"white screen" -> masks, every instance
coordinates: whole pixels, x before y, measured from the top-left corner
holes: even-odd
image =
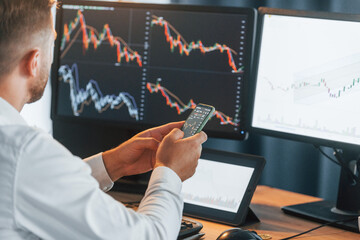
[[[199,159],[199,160],[195,175],[183,183],[182,192],[184,202],[197,205],[236,213],[240,205],[254,170],[253,168],[218,162],[211,161],[203,159]]]
[[[264,22],[254,107],[254,113],[251,126],[259,128],[312,137],[354,144],[360,144],[360,109],[358,105],[360,98],[360,23],[356,22],[271,15],[264,15]]]

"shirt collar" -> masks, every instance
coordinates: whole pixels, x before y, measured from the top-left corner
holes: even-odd
[[[0,97],[0,125],[27,125],[26,121],[25,121],[17,110],[10,104],[7,101]]]

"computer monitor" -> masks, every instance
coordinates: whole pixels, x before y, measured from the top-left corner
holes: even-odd
[[[340,148],[360,149],[360,108],[356,107],[360,99],[360,16],[351,15],[259,8],[260,21],[258,38],[256,82],[255,86],[251,127],[254,132],[306,142],[321,146]],[[307,205],[306,210],[310,210],[308,214],[311,218],[323,221],[340,220],[344,219],[346,215],[335,215],[334,211],[345,213],[351,212],[356,215],[360,213],[360,183],[353,184],[352,180],[348,178],[349,170],[346,165],[343,169],[336,208],[330,212],[331,204],[325,208],[320,204],[312,208]],[[360,231],[355,224],[351,230]],[[299,215],[301,210],[294,213]],[[323,212],[326,216],[320,216]]]
[[[102,124],[114,124],[129,129],[140,129],[175,121],[185,120],[198,103],[213,105],[216,109],[211,119],[204,129],[210,136],[243,140],[246,136],[246,119],[247,91],[253,51],[255,15],[256,10],[248,8],[202,7],[198,6],[170,5],[93,1],[63,1],[57,12],[56,29],[58,36],[55,47],[55,56],[52,75],[54,92],[52,118],[70,120],[83,124],[90,121]]]

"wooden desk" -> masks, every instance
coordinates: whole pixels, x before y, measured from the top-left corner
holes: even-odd
[[[318,226],[321,224],[315,222],[309,221],[282,213],[281,207],[288,205],[297,204],[320,200],[319,198],[309,196],[269,187],[267,186],[258,186],[254,194],[250,207],[261,220],[259,223],[242,228],[252,230],[254,230],[259,233],[271,235],[274,240],[291,236]],[[341,229],[330,227],[324,227],[294,239],[334,240],[351,239],[360,239],[360,234],[349,232]],[[231,226],[200,220],[204,227],[202,231],[205,233],[206,239],[212,240],[217,238],[219,234],[227,229],[231,228]]]
[[[318,226],[321,224],[315,222],[309,221],[289,215],[283,213],[281,209],[282,206],[297,204],[320,200],[319,198],[309,196],[269,187],[267,186],[258,186],[253,197],[250,207],[261,220],[259,223],[242,228],[252,230],[254,230],[259,233],[271,235],[273,240],[275,240],[291,236]],[[349,232],[341,229],[330,227],[324,227],[294,239],[334,240],[351,239],[360,239],[360,234]],[[201,222],[204,226],[202,230],[205,234],[203,239],[210,240],[214,240],[224,231],[233,227],[227,225],[196,219]],[[141,197],[128,194],[113,192],[108,193],[117,200],[128,201],[138,201]]]

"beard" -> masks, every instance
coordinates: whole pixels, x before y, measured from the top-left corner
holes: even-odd
[[[42,97],[49,77],[49,69],[47,65],[48,64],[43,63],[41,68],[40,69],[40,73],[39,78],[36,82],[35,80],[34,83],[30,88],[30,100],[26,103],[32,103],[38,100]]]

